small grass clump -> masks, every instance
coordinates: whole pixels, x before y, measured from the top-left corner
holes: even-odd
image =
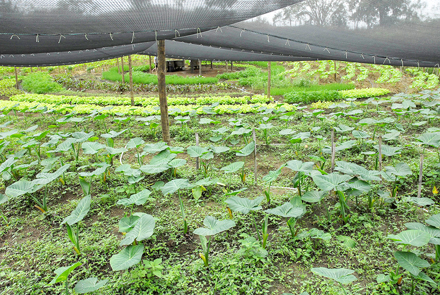
[[[63,90],[62,86],[54,81],[52,77],[46,73],[39,72],[35,73],[32,73],[22,79],[22,86],[25,91],[31,92],[39,94],[50,93],[54,93]]]

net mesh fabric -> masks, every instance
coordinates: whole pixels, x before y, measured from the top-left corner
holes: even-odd
[[[267,60],[273,61],[330,59],[401,66],[419,66],[438,67],[440,62],[440,6],[435,0],[292,0],[288,1],[264,0],[119,0],[0,0],[0,65],[38,65],[74,63],[104,59],[143,51],[149,54],[156,54],[154,41],[158,39],[176,40],[166,43],[166,56],[210,60]],[[267,15],[259,16],[267,12],[272,12]]]

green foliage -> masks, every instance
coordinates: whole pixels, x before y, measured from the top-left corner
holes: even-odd
[[[52,77],[49,74],[41,72],[35,72],[37,73],[32,73],[23,78],[22,82],[22,86],[24,90],[38,94],[59,92],[59,91],[63,90],[63,87],[54,81]]]
[[[365,88],[367,89],[362,89],[344,90],[339,92],[344,99],[351,98],[361,98],[378,97],[386,95],[390,93],[390,90],[382,88]]]
[[[286,102],[291,103],[301,103],[308,104],[313,102],[322,101],[336,101],[342,99],[342,95],[337,91],[305,91],[303,92],[293,92],[287,93],[284,95],[285,99]]]

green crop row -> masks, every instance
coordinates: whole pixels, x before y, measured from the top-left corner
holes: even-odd
[[[41,94],[44,93],[57,92],[63,89],[61,85],[55,82],[49,74],[41,72],[35,72],[37,73],[32,73],[24,77],[22,81],[22,86],[25,91]]]
[[[63,114],[73,112],[80,115],[90,114],[94,111],[100,111],[101,113],[110,114],[143,116],[158,115],[160,114],[160,109],[156,106],[137,107],[127,106],[115,106],[110,109],[103,110],[102,106],[90,104],[76,105],[74,106],[66,104],[55,104],[28,102],[4,101],[0,101],[0,111],[5,112],[12,110],[34,112],[42,112],[52,110]],[[169,109],[169,113],[175,115],[187,114],[195,110],[199,114],[206,114],[213,113],[220,114],[251,113],[258,113],[261,108],[275,108],[278,104],[262,104],[258,103],[253,105],[219,105],[214,107],[199,105],[177,105]],[[285,105],[285,110],[290,111],[295,110],[295,106],[289,105]]]
[[[16,95],[10,98],[12,101],[25,102],[35,102],[57,104],[84,104],[107,105],[131,105],[131,99],[128,97],[115,97],[103,96],[99,97],[89,96],[75,96],[53,95],[20,94],[22,95]],[[224,96],[210,96],[193,98],[195,97],[168,97],[168,105],[189,105],[193,104],[204,105],[209,105],[213,103],[218,103],[222,105],[242,104],[253,103],[266,103],[271,100],[265,96],[255,95],[251,97],[247,96],[238,97]],[[140,106],[159,106],[159,97],[134,97],[135,105]]]
[[[345,99],[348,98],[362,98],[377,97],[386,95],[390,93],[390,90],[383,88],[367,88],[365,89],[359,89],[347,90],[339,91],[339,93],[343,96],[341,97]]]
[[[4,80],[0,80],[0,96],[9,96],[7,97],[21,93],[21,91],[15,88],[16,84],[15,79],[2,79]]]
[[[343,99],[352,98],[362,98],[382,96],[390,93],[389,89],[375,88],[369,88],[365,89],[358,89],[338,91],[310,91],[294,92],[286,93],[284,96],[286,102],[291,103],[303,103],[307,104],[320,101],[335,101]]]

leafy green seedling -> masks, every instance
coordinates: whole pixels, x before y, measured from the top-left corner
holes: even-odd
[[[178,192],[179,197],[180,209],[184,225],[184,234],[187,234],[188,230],[188,226],[185,213],[184,206],[182,199],[180,195],[180,190],[183,189],[188,189],[192,188],[192,187],[189,183],[188,179],[175,179],[165,184],[161,189],[161,190],[164,195],[172,194],[176,192]]]
[[[227,230],[235,226],[235,222],[231,220],[224,220],[220,221],[215,218],[211,216],[207,216],[204,221],[205,228],[199,228],[194,231],[194,233],[200,236],[201,243],[202,245],[203,253],[200,253],[200,256],[203,261],[205,266],[208,267],[209,265],[209,251],[211,244],[211,239],[207,240],[206,236],[211,236]]]
[[[70,266],[65,267],[61,267],[55,270],[55,274],[56,274],[55,278],[49,283],[51,285],[60,282],[64,282],[65,286],[65,294],[68,295],[70,294],[68,287],[68,279],[67,279],[70,273],[76,268],[82,265],[82,263],[78,262]]]
[[[244,161],[248,155],[249,156],[253,151],[254,153],[256,143],[253,141],[250,142],[250,143],[246,145],[243,149],[239,150],[236,154],[236,156],[244,157]],[[246,175],[244,170],[245,162],[243,162],[242,171],[240,175],[242,182],[245,183],[246,179]]]
[[[66,224],[68,236],[74,247],[73,247],[75,251],[79,256],[81,252],[80,253],[79,227],[79,223],[87,214],[90,209],[91,200],[91,196],[89,195],[82,199],[72,213],[67,217],[63,220],[62,224]],[[74,224],[76,224],[76,232],[73,226]]]
[[[82,294],[94,292],[103,287],[107,284],[108,280],[106,279],[100,281],[99,282],[97,278],[89,278],[77,282],[74,288],[74,291],[79,294]]]
[[[302,194],[302,185],[307,175],[310,175],[311,171],[313,170],[314,162],[304,162],[297,160],[293,160],[288,162],[287,162],[285,166],[286,167],[295,172],[297,172],[293,180],[294,187],[299,189],[298,190],[299,196],[303,195]]]
[[[319,268],[312,268],[312,272],[321,276],[332,279],[339,283],[344,292],[344,294],[348,294],[343,286],[357,280],[357,278],[351,274],[355,272],[354,271],[349,269],[332,269],[321,267]]]
[[[295,230],[295,226],[298,218],[302,217],[305,213],[306,211],[304,206],[295,206],[290,202],[288,202],[284,204],[273,209],[271,209],[265,210],[266,213],[288,218],[287,224],[291,234],[293,240],[295,238],[297,234],[297,230]]]

